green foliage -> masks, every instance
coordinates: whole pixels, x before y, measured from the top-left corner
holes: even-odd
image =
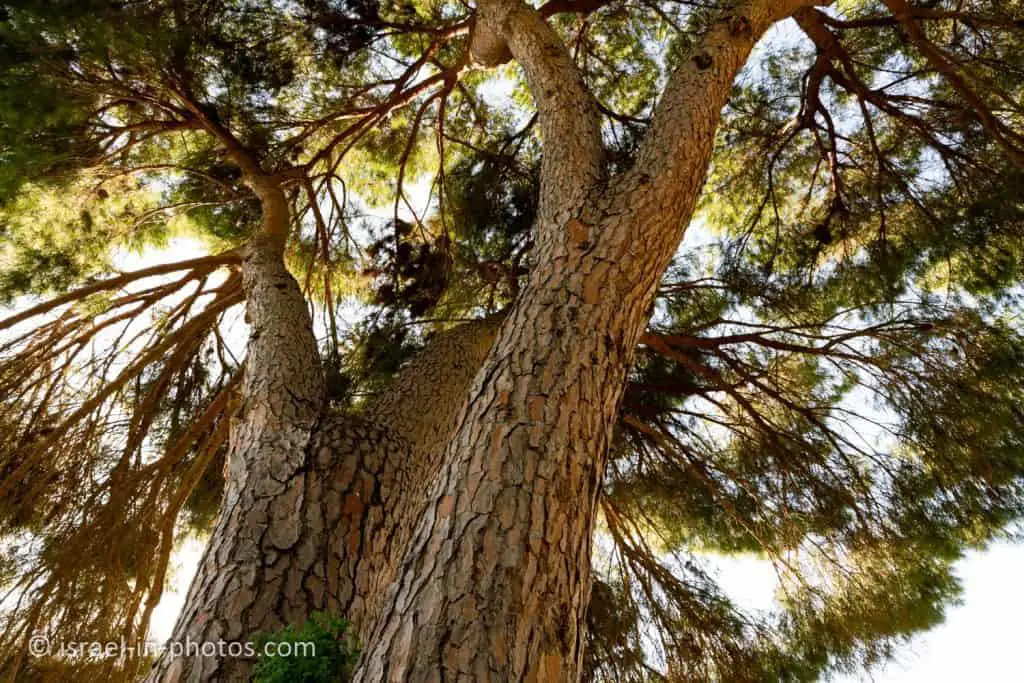
[[[53,71],[66,68],[75,57],[75,48],[60,39],[46,40],[40,32],[43,27],[51,27],[51,22],[33,21],[33,15],[21,17],[22,7],[5,4],[0,9],[0,107],[0,205],[11,199],[26,180],[67,166],[75,155],[88,152],[90,145],[85,133],[88,126],[88,109],[95,101],[87,95],[63,92],[50,76]],[[53,13],[45,12],[46,20],[60,21]]]
[[[165,223],[136,224],[156,205],[156,197],[133,182],[109,182],[101,192],[96,189],[97,183],[87,177],[78,182],[58,187],[24,185],[15,199],[0,207],[0,237],[4,238],[0,251],[0,301],[9,304],[15,297],[27,294],[37,295],[65,291],[86,279],[109,270],[113,247],[130,248],[159,245],[170,232]]]
[[[275,643],[278,651],[289,644],[292,651],[309,651],[299,649],[311,645],[315,648],[315,656],[262,656],[254,669],[253,678],[254,683],[342,683],[349,680],[360,651],[345,637],[349,626],[344,619],[326,612],[314,612],[304,624],[297,626],[289,625],[260,639],[260,651],[269,643]]]
[[[934,12],[971,12],[969,21],[932,17],[917,22],[989,107],[994,125],[907,38],[881,1],[831,7],[823,22],[843,50],[823,50],[793,22],[763,38],[725,110],[698,219],[662,286],[625,393],[605,485],[586,667],[593,681],[803,681],[879,662],[913,634],[938,623],[958,592],[951,568],[963,552],[999,537],[1024,514],[1024,340],[1019,322],[1024,236],[1019,158],[1024,52],[1021,2],[928,2]],[[153,2],[0,0],[0,303],[44,297],[111,277],[119,252],[148,253],[185,234],[219,251],[245,242],[261,213],[229,148],[242,147],[267,174],[281,174],[293,217],[287,262],[312,302],[333,403],[347,409],[381,388],[439,328],[513,304],[529,273],[543,144],[520,67],[465,68],[471,6],[451,0],[158,0]],[[221,502],[226,435],[241,358],[240,284],[227,260],[84,295],[0,339],[0,485],[18,482],[0,501],[0,583],[21,592],[20,606],[0,614],[0,671],[11,664],[27,622],[62,626],[64,640],[107,640],[147,629],[144,607],[168,579],[160,561],[184,534],[207,530]],[[630,168],[669,73],[690,63],[700,40],[736,3],[643,2],[573,3],[548,19],[568,44],[603,113],[609,174]],[[781,578],[775,611],[745,611],[717,586],[708,556],[753,555],[773,564]],[[321,640],[329,657],[261,663],[267,681],[337,675],[354,657],[338,618],[323,615],[278,637]],[[61,663],[61,677],[93,675],[85,663]],[[20,675],[42,677],[55,663],[31,661]]]

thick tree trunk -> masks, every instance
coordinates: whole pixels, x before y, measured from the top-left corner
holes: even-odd
[[[590,591],[590,544],[610,435],[634,351],[649,316],[657,285],[692,217],[709,164],[715,132],[734,79],[760,34],[802,3],[792,1],[743,3],[719,17],[692,58],[673,77],[634,169],[610,183],[602,182],[580,110],[591,106],[551,34],[535,12],[518,3],[480,2],[481,16],[506,38],[512,53],[523,64],[538,105],[545,153],[533,270],[486,361],[446,453],[444,469],[431,490],[432,504],[420,521],[395,583],[367,641],[356,681],[515,681],[576,682],[581,671],[584,618]],[[576,137],[554,138],[567,130],[583,130]],[[493,53],[494,38],[484,41]]]
[[[579,679],[590,582],[590,547],[608,444],[633,353],[646,323],[657,285],[692,216],[710,159],[715,129],[734,80],[758,37],[775,21],[814,0],[751,0],[722,15],[670,81],[633,169],[609,181],[604,177],[598,109],[559,38],[536,11],[519,2],[479,0],[471,48],[483,64],[502,60],[506,48],[522,65],[537,104],[544,143],[540,208],[529,280],[505,321],[486,321],[444,334],[359,415],[324,415],[316,345],[299,289],[280,261],[288,214],[282,193],[264,178],[251,185],[263,201],[268,239],[257,241],[243,267],[252,330],[242,412],[233,430],[226,500],[173,638],[193,641],[242,640],[323,607],[343,613],[354,622],[365,649],[355,677],[361,682],[442,680],[575,682]],[[159,663],[150,681],[244,680],[252,662],[225,658],[183,658]]]
[[[439,679],[442,673],[454,680],[517,680],[574,681],[578,678],[585,612],[589,595],[590,540],[603,464],[630,354],[622,333],[640,319],[635,310],[590,302],[573,293],[577,272],[538,273],[502,330],[484,369],[489,381],[477,387],[446,454],[446,466],[432,490],[433,503],[420,522],[396,584],[368,642],[360,681],[402,680],[423,681]]]

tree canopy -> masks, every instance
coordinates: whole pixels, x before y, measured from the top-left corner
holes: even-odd
[[[623,401],[601,505],[586,665],[592,680],[805,680],[882,661],[911,635],[938,624],[960,590],[952,566],[962,554],[1008,532],[1024,512],[1024,348],[1019,317],[1024,258],[1024,3],[988,0],[852,0],[805,9],[770,31],[737,81],[723,118],[698,216],[663,283]],[[356,410],[440,329],[504,310],[529,272],[543,142],[520,68],[505,57],[486,68],[470,59],[474,8],[449,0],[0,0],[0,299],[13,307],[0,326],[0,583],[4,583],[0,668],[43,680],[73,670],[132,676],[140,662],[28,660],[27,637],[42,630],[75,641],[143,638],[169,576],[170,555],[183,535],[205,531],[218,508],[228,428],[244,358],[238,249],[257,226],[261,205],[241,179],[253,167],[282,180],[292,212],[286,258],[313,307],[331,399],[338,410]],[[550,0],[538,9],[566,42],[601,110],[605,151],[613,169],[629,168],[670,72],[686,59],[703,68],[698,38],[735,3],[674,0]],[[709,573],[707,555],[752,553],[773,562],[780,580],[777,611],[762,614],[736,605]],[[201,241],[208,255],[119,272],[119,253],[153,253],[180,235]]]

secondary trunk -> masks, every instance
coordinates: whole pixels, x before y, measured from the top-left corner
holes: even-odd
[[[277,625],[290,610],[295,584],[302,585],[312,572],[318,558],[302,554],[300,510],[304,504],[316,504],[306,476],[315,425],[322,417],[324,385],[306,302],[272,241],[261,236],[252,242],[243,261],[242,273],[251,330],[240,412],[231,428],[224,500],[217,521],[171,640],[179,647],[238,640]],[[244,680],[250,663],[240,658],[200,651],[189,656],[163,657],[147,679],[153,681]]]

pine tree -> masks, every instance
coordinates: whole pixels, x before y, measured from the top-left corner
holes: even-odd
[[[477,1],[270,0],[0,0],[0,297],[14,311],[0,322],[0,619],[0,670],[9,680],[247,681],[255,661],[229,657],[56,658],[29,652],[31,636],[50,633],[54,642],[144,640],[177,543],[189,533],[210,537],[172,639],[246,641],[323,613],[348,621],[361,650],[353,681],[804,681],[881,662],[905,639],[940,622],[960,590],[951,567],[962,554],[1006,533],[1024,511],[1024,344],[1017,319],[1022,275],[1024,8],[1019,1],[638,0]],[[747,612],[715,583],[706,556],[751,552],[772,562],[781,582],[776,613]],[[118,272],[119,252],[150,253],[184,234],[202,242],[208,255]]]

